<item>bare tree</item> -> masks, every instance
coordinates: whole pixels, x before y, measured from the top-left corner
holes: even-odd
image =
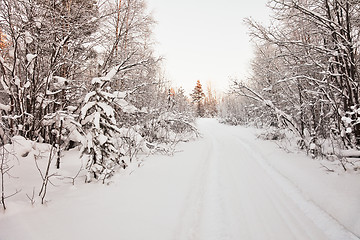
[[[2,205],[4,210],[6,210],[6,199],[11,197],[15,195],[21,191],[21,190],[16,189],[15,192],[9,195],[6,194],[5,183],[5,176],[12,177],[10,174],[10,170],[14,167],[11,164],[9,156],[12,154],[3,146],[1,146],[0,151],[1,151],[0,156],[0,168],[1,188],[1,197],[0,201]]]
[[[41,177],[42,181],[42,183],[38,196],[41,197],[41,204],[43,204],[47,201],[45,199],[47,192],[49,183],[52,184],[51,182],[51,178],[59,175],[56,174],[58,173],[51,173],[51,167],[54,157],[55,153],[55,149],[53,145],[50,150],[45,170],[42,170],[38,163],[38,161],[35,157],[35,164],[38,171]]]

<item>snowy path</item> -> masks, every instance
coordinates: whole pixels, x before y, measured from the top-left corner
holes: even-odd
[[[250,140],[240,134],[233,134],[233,129],[210,122],[199,127],[208,143],[204,160],[198,172],[202,174],[195,179],[193,188],[189,195],[184,215],[189,215],[181,221],[187,222],[176,239],[288,239],[358,239],[350,233],[314,204],[306,200],[292,184],[282,176],[265,164],[261,151],[261,146],[252,145]],[[303,211],[312,211],[307,213]]]
[[[121,176],[114,178],[114,183],[109,186],[91,184],[79,185],[75,191],[71,187],[63,190],[61,196],[49,193],[53,200],[47,207],[25,208],[19,203],[8,206],[18,210],[9,211],[6,215],[0,215],[0,240],[34,239],[39,240],[114,239],[135,240],[223,240],[240,239],[285,240],[358,239],[313,203],[305,199],[292,183],[268,165],[259,145],[260,141],[254,141],[253,135],[234,130],[234,128],[218,124],[215,120],[203,119],[198,122],[203,138],[195,142],[180,145],[183,151],[171,158],[164,156],[151,157],[142,167],[129,176]]]

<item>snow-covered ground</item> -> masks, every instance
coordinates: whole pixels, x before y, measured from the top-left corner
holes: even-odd
[[[33,207],[26,200],[25,193],[30,194],[33,185],[39,186],[39,180],[28,178],[19,194],[8,200],[8,210],[4,213],[0,213],[0,240],[38,240],[117,239],[132,240],[139,239],[174,240],[191,239],[197,240],[258,239],[315,239],[359,239],[360,233],[360,174],[329,173],[316,161],[300,153],[287,153],[280,149],[273,142],[260,140],[256,138],[254,129],[221,125],[212,119],[200,119],[197,124],[203,137],[193,142],[183,143],[178,146],[178,152],[173,156],[150,156],[142,166],[134,171],[127,171],[114,177],[108,186],[97,183],[84,184],[81,175],[74,186],[63,178],[58,187],[50,186],[47,198],[49,202],[42,207],[38,202]],[[79,168],[78,153],[74,151],[68,153],[63,161],[63,175],[74,176]],[[36,171],[32,166],[31,156],[19,159],[19,164],[27,167],[29,171]]]

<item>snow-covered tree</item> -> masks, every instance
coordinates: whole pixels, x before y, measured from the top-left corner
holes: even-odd
[[[190,99],[187,97],[184,89],[180,87],[181,88],[176,89],[174,96],[174,105],[173,110],[179,113],[186,114],[190,117],[193,113],[193,110],[191,106]]]
[[[125,167],[142,151],[148,153],[148,146],[157,151],[157,144],[164,144],[160,149],[166,149],[166,145],[172,145],[182,139],[181,132],[196,132],[191,123],[193,119],[181,94],[171,95],[174,105],[169,109],[165,84],[166,80],[161,76],[159,64],[161,58],[156,58],[153,50],[152,29],[155,22],[148,11],[144,0],[107,0],[103,1],[83,0],[64,0],[60,1],[30,0],[18,1],[0,0],[0,116],[1,120],[0,131],[1,144],[9,143],[13,135],[20,135],[29,140],[51,144],[52,153],[58,169],[61,165],[61,152],[75,146],[82,145],[82,150],[88,172],[88,182],[93,178],[104,180],[111,176],[117,168]]]
[[[359,103],[359,64],[357,56],[360,25],[357,20],[360,16],[357,10],[360,6],[358,2],[333,0],[309,1],[297,0],[285,1],[275,0],[269,4],[275,14],[272,27],[265,27],[253,21],[248,21],[251,30],[251,34],[257,42],[256,57],[253,64],[253,76],[248,80],[235,82],[235,93],[252,99],[249,104],[254,104],[250,111],[254,109],[263,109],[263,111],[253,111],[253,119],[271,120],[275,116],[278,121],[276,125],[293,129],[309,148],[313,138],[325,138],[340,139],[343,147],[359,145],[360,134],[358,117],[356,113]]]
[[[7,98],[1,103],[10,107],[3,119],[4,123],[11,131],[10,135],[21,135],[29,139],[43,141],[54,144],[50,133],[53,126],[47,126],[43,125],[44,116],[50,115],[58,111],[63,111],[71,104],[77,104],[76,99],[72,93],[80,89],[75,79],[83,79],[84,68],[88,66],[88,60],[92,58],[92,47],[87,43],[94,38],[90,34],[96,30],[97,12],[97,7],[94,1],[86,1],[82,0],[72,1],[17,1],[1,0],[0,5],[0,27],[5,35],[9,44],[6,48],[6,58],[0,58],[1,87]]]
[[[94,86],[92,91],[87,94],[84,99],[84,104],[81,109],[80,116],[80,122],[85,132],[85,139],[83,143],[83,156],[87,157],[86,169],[88,170],[87,181],[91,181],[92,178],[103,180],[103,181],[113,175],[114,171],[117,166],[126,167],[125,163],[121,161],[122,153],[118,150],[116,134],[122,132],[118,127],[115,115],[116,113],[114,106],[117,102],[117,96],[113,93],[103,90],[104,86],[111,78],[95,78],[91,81]],[[124,104],[124,100],[119,104]]]

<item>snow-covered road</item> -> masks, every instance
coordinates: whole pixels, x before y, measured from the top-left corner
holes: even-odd
[[[9,211],[5,214],[0,214],[0,240],[35,239],[70,240],[85,239],[89,240],[108,239],[141,240],[209,240],[252,239],[271,240],[312,239],[316,240],[327,239],[359,239],[305,196],[301,192],[289,179],[270,166],[261,141],[255,140],[254,133],[244,128],[238,128],[222,125],[211,119],[202,119],[197,123],[203,137],[195,142],[185,143],[179,146],[180,151],[174,157],[160,156],[153,156],[139,169],[127,176],[116,176],[109,186],[97,184],[80,184],[76,188],[69,186],[49,192],[49,198],[53,200],[45,207],[40,206],[32,208],[20,202],[9,203]]]
[[[197,174],[193,176],[192,185],[187,194],[181,222],[181,227],[176,235],[175,239],[196,239],[200,240],[223,239],[316,239],[357,239],[311,202],[307,201],[289,181],[266,164],[266,156],[262,155],[261,146],[255,145],[253,139],[245,132],[234,132],[234,128],[220,125],[214,121],[205,119],[200,121],[199,126],[207,146],[198,150],[203,152],[203,156],[197,167]]]

